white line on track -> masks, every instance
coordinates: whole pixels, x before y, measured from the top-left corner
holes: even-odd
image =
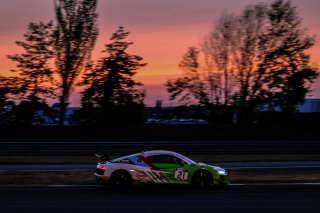
[[[244,183],[242,184],[229,184],[229,186],[291,186],[308,185],[320,185],[320,183]]]
[[[320,168],[320,166],[274,166],[270,167],[266,166],[261,166],[257,167],[223,167],[227,170],[236,170],[253,169],[282,169],[299,168]]]
[[[15,169],[9,170],[0,170],[0,172],[67,172],[72,171],[72,172],[89,171],[94,171],[95,169],[95,168],[93,169],[57,169],[53,170],[47,169],[43,169],[37,170],[33,169],[27,170],[13,170]]]
[[[0,188],[30,188],[39,187],[58,188],[90,188],[94,187],[98,188],[102,188],[105,186],[99,185],[93,185],[95,184],[87,185],[76,185],[56,184],[53,184],[49,185],[11,185],[5,186],[7,185],[1,185]],[[230,184],[227,186],[320,186],[320,182],[318,183],[238,183]]]
[[[301,185],[301,186],[305,185],[309,185],[320,186],[320,183],[242,183],[244,184],[238,183],[240,184],[234,183],[236,184],[230,184],[227,186],[297,186]],[[47,185],[47,187],[54,188],[67,188],[71,187],[73,188],[90,187],[102,187],[104,186],[96,185]]]
[[[98,185],[47,185],[47,187],[54,188],[67,188],[71,187],[75,188],[88,187],[102,187]]]

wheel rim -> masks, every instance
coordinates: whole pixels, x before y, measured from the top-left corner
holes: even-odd
[[[210,183],[210,176],[205,172],[202,171],[196,176],[195,185],[201,186],[199,187],[204,187],[209,185]]]
[[[130,177],[126,174],[124,173],[120,173],[113,177],[113,181],[111,181],[111,185],[122,187],[120,186],[127,186],[131,185]]]
[[[122,173],[119,179],[119,184],[122,185],[128,185],[128,179],[127,175],[123,174]]]

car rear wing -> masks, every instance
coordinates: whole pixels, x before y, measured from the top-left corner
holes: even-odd
[[[109,161],[109,156],[101,154],[96,154],[94,155],[98,158],[98,162],[104,162]]]

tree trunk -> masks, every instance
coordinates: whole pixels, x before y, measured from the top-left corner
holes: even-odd
[[[60,102],[60,106],[59,119],[59,126],[64,126],[65,116],[66,106],[65,101],[66,101],[64,96],[61,96]]]

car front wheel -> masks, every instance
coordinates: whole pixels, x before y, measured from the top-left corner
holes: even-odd
[[[193,175],[192,181],[192,185],[198,188],[205,188],[209,186],[213,183],[213,179],[212,174],[205,170],[201,170],[197,172]]]

